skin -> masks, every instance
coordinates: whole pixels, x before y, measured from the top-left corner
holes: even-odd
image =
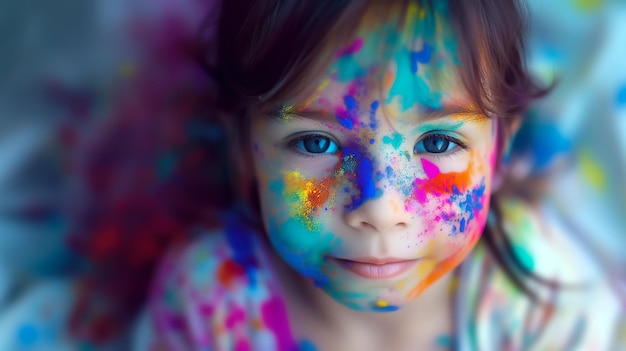
[[[270,116],[258,116],[252,123],[252,155],[261,203],[262,216],[270,243],[280,259],[306,283],[302,289],[322,291],[332,299],[322,298],[325,304],[337,303],[359,311],[395,311],[411,305],[424,291],[450,272],[466,258],[480,237],[486,221],[496,156],[496,120],[487,118],[476,110],[460,82],[454,38],[444,8],[431,13],[412,7],[407,12],[403,27],[392,20],[381,26],[372,15],[367,16],[352,41],[338,52],[327,70],[307,93],[287,102],[281,112]],[[389,258],[413,261],[411,267],[403,273],[388,279],[364,278],[347,269],[346,262]]]

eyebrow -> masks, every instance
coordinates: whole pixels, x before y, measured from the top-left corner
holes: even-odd
[[[459,120],[467,122],[474,121],[480,121],[489,118],[480,110],[469,104],[461,104],[454,103],[447,104],[439,108],[422,107],[418,113],[418,123],[425,123],[453,116],[459,117]],[[271,110],[268,115],[273,119],[280,121],[286,121],[290,119],[308,119],[333,124],[339,124],[336,114],[327,111],[311,110],[302,110],[296,112],[293,106],[287,105]]]
[[[307,119],[333,124],[339,124],[336,114],[328,111],[312,110],[302,110],[296,112],[293,106],[288,105],[286,106],[282,106],[276,109],[270,111],[268,115],[274,120],[281,121],[287,121],[290,119]]]
[[[419,113],[419,122],[423,123],[443,118],[454,116],[458,116],[460,120],[467,121],[480,121],[488,118],[484,113],[474,106],[469,104],[450,103],[452,104],[447,104],[440,108],[436,108],[422,107]]]

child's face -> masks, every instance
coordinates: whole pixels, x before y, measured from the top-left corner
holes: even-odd
[[[263,218],[272,246],[290,266],[344,305],[361,310],[389,311],[405,305],[441,276],[455,268],[468,254],[481,235],[486,219],[496,152],[495,122],[476,112],[460,82],[454,38],[442,13],[432,17],[412,7],[403,29],[399,29],[396,23],[365,25],[350,44],[338,53],[313,93],[291,102],[279,117],[258,117],[253,121],[252,134],[255,175],[258,180]]]

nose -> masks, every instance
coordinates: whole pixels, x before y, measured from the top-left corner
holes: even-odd
[[[385,189],[380,197],[366,201],[357,208],[346,210],[345,219],[346,223],[351,227],[360,231],[374,231],[380,233],[387,233],[405,230],[409,227],[411,220],[411,215],[405,208],[403,201],[400,196],[394,189]]]

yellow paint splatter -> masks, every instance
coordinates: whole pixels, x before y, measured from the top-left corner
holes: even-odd
[[[302,109],[306,109],[317,99],[318,99],[321,92],[323,90],[330,84],[331,80],[328,78],[324,78],[320,83],[313,94],[307,99],[305,101],[302,107]]]
[[[320,231],[320,223],[313,218],[326,203],[327,201],[331,200],[330,195],[333,181],[332,177],[326,178],[320,180],[314,179],[306,179],[298,171],[293,171],[284,173],[285,193],[293,205],[290,210],[291,216],[298,219],[306,226],[309,231]]]
[[[450,293],[454,293],[458,290],[459,284],[459,279],[457,276],[453,276],[448,287],[448,289]]]
[[[585,181],[589,184],[596,190],[600,192],[605,190],[606,186],[606,178],[603,170],[593,157],[589,151],[582,151],[579,156],[579,162],[581,170],[581,173]]]
[[[389,306],[388,302],[383,300],[380,300],[376,301],[376,307],[380,308],[384,308]]]
[[[575,0],[574,3],[577,8],[584,11],[593,11],[597,10],[603,5],[604,1],[602,0]]]

